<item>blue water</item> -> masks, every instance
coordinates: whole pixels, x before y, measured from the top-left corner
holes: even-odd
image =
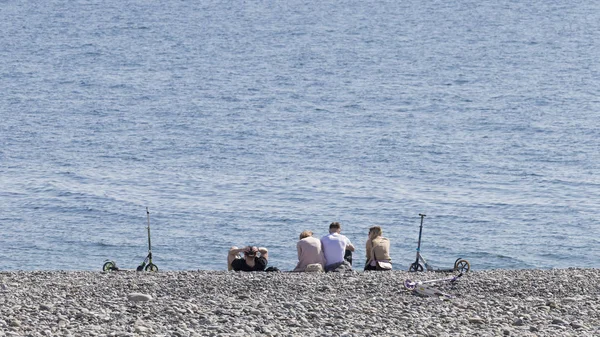
[[[381,225],[392,243],[391,254],[397,268],[407,268],[414,258],[420,213],[426,213],[422,252],[435,265],[448,268],[458,256],[470,260],[473,269],[515,268],[600,267],[600,158],[598,113],[600,109],[600,3],[583,1],[338,1],[334,2],[278,1],[26,1],[0,0],[0,270],[34,269],[99,270],[107,257],[126,268],[135,268],[147,254],[146,207],[150,209],[154,262],[163,270],[224,269],[228,247],[252,244],[269,247],[271,264],[287,271],[295,266],[297,237],[304,228],[323,236],[331,221],[341,221],[344,233],[358,246],[355,265],[363,264],[368,226]]]

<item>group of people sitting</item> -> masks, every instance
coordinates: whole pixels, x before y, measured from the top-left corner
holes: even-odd
[[[313,233],[307,230],[302,232],[297,243],[298,262],[293,272],[316,272],[320,271],[331,272],[340,272],[352,269],[352,254],[356,249],[348,238],[341,234],[341,223],[334,222],[329,225],[329,233],[320,239],[313,237]],[[262,247],[248,246],[243,248],[233,247],[228,252],[228,271],[268,271],[268,250]],[[392,265],[389,253],[390,243],[388,239],[383,237],[382,227],[375,226],[370,228],[366,245],[366,262],[363,270],[392,270]]]

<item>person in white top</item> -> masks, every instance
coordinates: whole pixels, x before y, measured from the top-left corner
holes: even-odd
[[[352,270],[351,258],[351,254],[355,249],[355,248],[347,237],[341,234],[341,224],[338,222],[332,222],[329,227],[329,234],[321,238],[322,247],[325,259],[325,272],[334,271]]]

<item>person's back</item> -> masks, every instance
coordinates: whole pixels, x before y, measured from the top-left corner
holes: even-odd
[[[338,233],[331,233],[321,238],[321,242],[323,246],[323,251],[326,263],[328,265],[336,263],[340,263],[344,261],[344,256],[348,240],[345,236]]]
[[[386,263],[390,271],[391,267],[391,258],[389,253],[390,247],[390,241],[386,238],[382,236],[383,232],[380,226],[375,226],[370,228],[369,233],[369,237],[366,243],[366,262],[364,270],[383,270],[381,262]]]
[[[325,259],[325,270],[330,271],[334,270],[343,265],[345,266],[345,269],[351,269],[352,267],[350,263],[344,259],[346,250],[354,251],[354,247],[350,241],[346,236],[340,234],[341,226],[339,223],[335,222],[330,225],[330,233],[321,238],[322,247]]]
[[[389,239],[379,236],[371,241],[372,245],[371,248],[372,252],[372,256],[369,256],[369,258],[386,261],[391,261],[390,254],[389,256],[390,244]]]
[[[319,239],[312,237],[312,232],[308,231],[303,231],[300,236],[300,240],[297,244],[298,258],[298,263],[294,270],[295,271],[305,271],[306,267],[310,264],[320,264],[323,268],[325,265],[325,261],[322,248],[321,242]]]

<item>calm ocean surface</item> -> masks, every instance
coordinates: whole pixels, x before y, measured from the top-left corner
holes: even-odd
[[[436,267],[450,267],[458,256],[470,260],[473,269],[600,267],[600,62],[600,3],[591,1],[337,1],[333,2],[283,1],[29,1],[1,0],[0,11],[0,270],[100,270],[105,259],[115,259],[120,267],[135,268],[147,254],[146,207],[150,209],[154,261],[161,270],[224,269],[227,249],[233,245],[256,244],[270,248],[270,264],[287,271],[295,267],[297,235],[306,228],[324,236],[331,221],[340,221],[347,236],[358,246],[354,264],[362,269],[368,227],[379,224],[392,242],[391,253],[397,269],[405,269],[414,260],[420,213],[426,213],[422,251]]]

